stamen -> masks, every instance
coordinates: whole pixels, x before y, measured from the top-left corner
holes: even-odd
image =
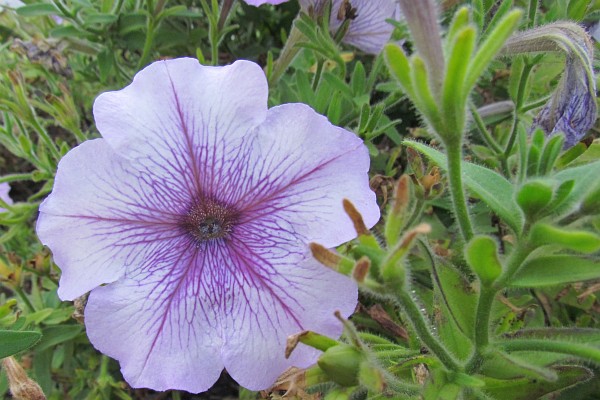
[[[238,212],[232,207],[213,199],[200,199],[193,204],[184,218],[182,225],[195,240],[199,242],[204,242],[210,240],[224,238],[231,234],[238,218]]]

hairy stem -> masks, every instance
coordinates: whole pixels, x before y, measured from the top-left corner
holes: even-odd
[[[280,54],[279,58],[275,61],[271,75],[268,77],[269,81],[269,86],[273,86],[281,77],[285,72],[299,51],[301,49],[295,45],[304,38],[304,34],[296,27],[296,21],[294,21],[288,38]]]
[[[435,336],[431,332],[432,330],[416,303],[409,293],[402,288],[396,295],[403,309],[408,316],[410,321],[418,336],[425,345],[440,361],[448,370],[455,371],[462,371],[463,368],[455,359]]]
[[[473,237],[473,229],[467,207],[466,199],[463,185],[461,161],[462,163],[462,147],[460,141],[456,139],[456,142],[448,143],[450,141],[445,142],[448,162],[448,167],[449,187],[452,199],[455,214],[460,230],[462,237],[466,243]]]
[[[489,332],[491,312],[494,299],[499,291],[505,288],[506,284],[517,271],[529,254],[531,250],[529,244],[525,241],[521,241],[513,251],[510,256],[503,273],[494,283],[491,287],[482,287],[480,293],[476,312],[475,341],[475,349],[466,367],[468,372],[473,372],[478,366],[485,349],[490,341],[490,336]]]

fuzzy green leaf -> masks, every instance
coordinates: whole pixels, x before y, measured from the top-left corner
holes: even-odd
[[[464,182],[470,191],[477,196],[484,202],[505,222],[519,235],[522,229],[524,218],[521,210],[515,201],[514,196],[514,188],[512,184],[501,175],[489,169],[467,162],[462,162]],[[424,144],[418,142],[406,140],[403,144],[416,150],[425,155],[442,169],[447,169],[447,159],[444,154]]]
[[[555,255],[535,258],[525,263],[508,284],[512,287],[522,287],[526,288],[550,286],[568,283],[600,278],[600,264],[597,260],[581,258],[568,255]]]
[[[498,257],[497,244],[495,240],[488,236],[475,236],[469,243],[465,250],[466,261],[472,269],[478,276],[483,284],[489,286],[499,277],[502,272],[502,266]]]
[[[553,193],[552,187],[544,182],[538,181],[531,181],[533,182],[528,182],[521,187],[516,197],[517,202],[520,207],[528,217],[530,219],[537,215],[543,208],[549,204],[552,199]]]
[[[580,366],[560,366],[553,368],[559,377],[553,383],[535,378],[526,378],[502,380],[487,377],[483,379],[486,383],[485,392],[497,399],[524,400],[538,399],[547,394],[562,390],[593,378],[593,374],[588,368]]]
[[[600,237],[592,232],[567,230],[546,224],[536,224],[532,230],[531,237],[532,243],[539,246],[541,245],[556,244],[560,245],[564,248],[585,253],[591,253],[600,250]]]

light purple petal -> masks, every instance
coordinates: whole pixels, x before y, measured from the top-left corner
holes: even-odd
[[[52,195],[47,198],[40,207],[40,214],[36,229],[41,241],[53,250],[54,260],[62,271],[58,293],[63,300],[71,300],[102,284],[114,281],[122,276],[128,268],[136,269],[148,264],[167,250],[168,239],[183,234],[176,229],[179,216],[187,205],[187,199],[179,198],[170,181],[153,181],[147,173],[133,169],[127,161],[115,154],[102,138],[85,142],[71,151],[60,161]]]
[[[287,360],[284,356],[287,336],[306,330],[311,330],[335,338],[339,337],[343,329],[342,325],[332,314],[338,309],[346,318],[354,311],[358,296],[356,284],[348,278],[322,266],[308,256],[302,260],[297,260],[299,255],[282,255],[280,250],[256,249],[256,257],[252,260],[246,257],[232,258],[241,264],[239,269],[247,269],[246,277],[236,289],[238,295],[234,295],[233,312],[225,315],[223,358],[226,370],[239,384],[251,390],[260,390],[271,386],[282,372],[292,366],[305,368],[315,363],[321,352],[301,344]],[[265,265],[263,259],[270,259],[271,265]]]
[[[200,165],[212,163],[206,158],[225,159],[223,152],[236,145],[231,143],[242,140],[245,134],[264,119],[267,109],[268,86],[263,71],[257,64],[246,61],[238,61],[226,67],[204,67],[195,59],[183,58],[153,63],[137,74],[130,85],[119,91],[103,93],[94,102],[94,115],[97,127],[108,144],[118,153],[131,160],[156,177],[178,181],[188,186],[190,191],[198,193],[214,183],[215,177],[205,174]]]
[[[208,390],[219,377],[223,368],[221,358],[222,330],[219,318],[224,310],[214,302],[221,301],[218,288],[226,284],[225,275],[219,271],[227,266],[215,258],[214,264],[206,261],[200,251],[195,251],[193,243],[183,240],[173,242],[172,252],[161,260],[153,270],[129,274],[125,279],[93,290],[89,297],[85,312],[86,329],[91,342],[100,351],[120,361],[122,373],[132,387],[148,387],[157,390],[180,389],[196,393]]]
[[[344,37],[343,41],[360,49],[367,53],[374,54],[378,54],[389,40],[394,29],[393,25],[387,22],[386,19],[394,19],[397,15],[397,3],[393,0],[351,0],[351,4],[357,11],[357,18],[350,22],[348,31]],[[332,10],[330,26],[333,31],[337,30],[340,26],[342,21],[338,20],[337,15],[337,11],[344,0],[334,0]]]
[[[309,107],[303,104],[286,104],[269,110],[267,119],[259,128],[257,141],[253,146],[253,153],[249,157],[248,165],[253,165],[254,169],[246,172],[247,176],[242,181],[249,186],[243,197],[236,201],[248,215],[255,219],[265,216],[276,215],[290,224],[298,238],[306,244],[313,241],[328,247],[334,247],[355,237],[352,222],[343,209],[342,204],[344,197],[352,201],[361,213],[369,228],[379,220],[379,209],[375,201],[375,195],[368,186],[369,155],[362,141],[354,134],[330,124],[325,117],[318,115]]]
[[[5,182],[1,183],[0,184],[0,197],[3,201],[9,205],[13,205],[13,201],[9,195],[10,189],[11,189],[9,184]],[[2,212],[6,211],[4,208],[0,207],[0,212]]]

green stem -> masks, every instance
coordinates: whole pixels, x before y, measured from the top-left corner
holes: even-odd
[[[519,115],[522,113],[522,109],[524,101],[525,91],[529,76],[535,64],[526,62],[521,74],[517,91],[514,114],[513,115],[513,123],[510,137],[508,142],[504,151],[504,159],[507,160],[511,152],[517,136]]]
[[[490,339],[489,329],[493,302],[498,292],[504,289],[507,283],[517,271],[531,251],[529,244],[525,241],[521,241],[512,252],[506,264],[506,267],[503,273],[494,283],[491,287],[482,287],[480,293],[476,312],[475,341],[475,349],[466,367],[468,372],[473,372],[478,366],[485,349],[489,343]]]
[[[521,240],[517,246],[512,252],[504,270],[501,276],[494,282],[493,287],[498,291],[504,289],[507,282],[509,282],[521,266],[526,258],[528,257],[532,250],[529,244],[526,240]],[[526,227],[521,237],[526,237],[528,233],[528,229]]]
[[[543,106],[547,103],[551,96],[551,95],[544,97],[540,99],[524,105],[521,108],[521,112],[524,113],[533,109],[535,109]]]
[[[0,177],[0,183],[27,180],[33,180],[33,174],[31,173],[23,173],[19,174],[8,174]]]
[[[549,352],[573,355],[588,360],[590,360],[597,364],[600,364],[600,349],[595,348],[587,345],[568,342],[559,342],[541,339],[512,339],[507,341],[497,342],[500,347],[507,351],[534,351]]]
[[[503,149],[498,145],[496,141],[491,135],[488,130],[475,105],[472,102],[468,104],[475,123],[481,134],[484,141],[489,147],[493,149],[496,154],[503,154]]]
[[[171,394],[172,400],[181,400],[181,395],[180,391],[176,390],[174,391],[172,391]]]
[[[283,75],[301,48],[295,45],[301,40],[305,38],[304,34],[296,27],[296,21],[294,21],[288,38],[280,54],[279,58],[274,62],[272,74],[268,77],[269,81],[269,86],[273,86]]]
[[[139,61],[137,66],[137,70],[142,69],[148,62],[152,48],[154,39],[156,26],[156,22],[154,16],[150,14],[150,10],[149,12],[147,26],[147,32],[142,53]]]
[[[475,321],[474,343],[475,347],[472,355],[466,366],[466,370],[470,373],[474,372],[478,365],[485,350],[489,343],[489,330],[492,305],[497,293],[495,289],[487,287],[482,287],[479,297],[477,307]]]
[[[531,0],[529,1],[528,14],[528,24],[527,22],[528,29],[532,29],[534,27],[535,23],[535,17],[537,12],[538,4],[538,0]]]
[[[517,113],[520,113],[524,102],[525,91],[529,76],[532,70],[536,63],[530,63],[526,61],[521,74],[518,87],[515,105],[515,109]]]
[[[30,312],[32,312],[32,313],[36,311],[33,305],[26,294],[20,286],[16,285],[12,288],[26,305]]]
[[[513,116],[511,131],[505,150],[503,152],[502,161],[508,165],[507,161],[512,151],[512,149],[516,140],[518,132],[518,123],[519,115],[517,110],[515,109]]]
[[[445,144],[447,154],[449,187],[453,203],[455,215],[464,241],[467,242],[473,237],[473,231],[471,222],[467,207],[466,199],[463,186],[461,162],[462,164],[462,146],[460,141],[449,143],[447,140]]]
[[[58,148],[55,143],[51,138],[44,127],[40,124],[34,111],[32,106],[31,111],[31,118],[29,122],[36,132],[40,138],[48,148],[57,161],[61,158]]]
[[[317,89],[320,82],[321,77],[324,66],[324,61],[320,58],[318,59],[316,68],[315,75],[313,79],[312,89],[316,92]]]
[[[396,295],[403,309],[409,318],[410,321],[419,338],[425,345],[440,361],[448,370],[455,371],[462,371],[463,368],[454,358],[436,337],[431,332],[432,330],[428,323],[425,319],[419,308],[412,297],[405,289],[401,289]]]

